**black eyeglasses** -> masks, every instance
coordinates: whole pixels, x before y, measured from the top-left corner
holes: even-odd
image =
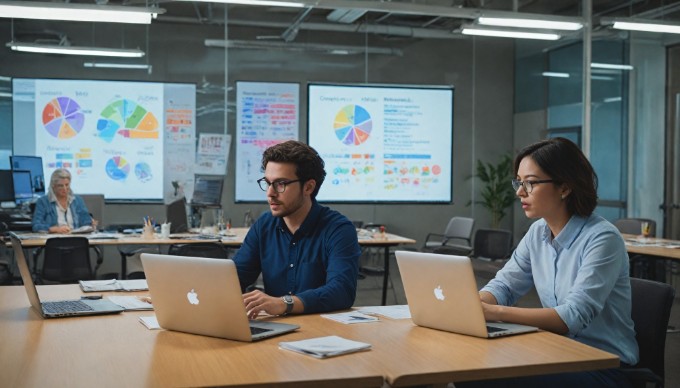
[[[258,185],[263,191],[267,191],[272,185],[276,193],[281,193],[285,192],[286,186],[289,184],[302,181],[301,179],[291,180],[279,180],[272,182],[270,182],[264,177],[257,180]]]
[[[533,190],[533,186],[538,184],[545,183],[553,182],[555,181],[551,179],[541,180],[530,180],[522,181],[515,179],[512,180],[512,185],[515,191],[516,191],[521,187],[524,189],[526,193],[531,193]]]

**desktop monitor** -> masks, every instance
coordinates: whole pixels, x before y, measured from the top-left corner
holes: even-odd
[[[14,193],[14,185],[13,181],[12,170],[0,170],[0,202],[12,202],[15,200]]]
[[[166,206],[166,216],[167,222],[171,223],[170,228],[170,233],[180,233],[188,231],[188,227],[186,207],[185,198],[181,198],[171,203]]]
[[[196,178],[195,182],[193,195],[191,203],[192,206],[219,207],[221,206],[221,201],[224,177],[218,176],[202,177],[200,176]]]
[[[30,202],[33,198],[32,184],[31,175],[30,171],[26,170],[12,170],[13,181],[14,187],[14,195],[17,206],[26,202]]]
[[[42,158],[38,156],[33,156],[11,155],[10,158],[10,163],[13,170],[26,170],[30,171],[32,182],[32,189],[34,194],[42,195],[45,194],[45,180],[44,176]]]

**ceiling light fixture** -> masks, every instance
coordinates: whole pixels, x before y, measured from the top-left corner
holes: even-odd
[[[87,68],[96,68],[119,69],[132,69],[147,70],[151,68],[151,66],[147,64],[139,64],[117,63],[90,62],[83,62],[83,66]]]
[[[326,17],[327,20],[340,23],[349,24],[353,23],[362,17],[366,14],[367,10],[363,9],[340,8],[332,11]]]
[[[570,76],[570,74],[569,73],[561,72],[554,72],[544,71],[546,72],[542,72],[542,76],[548,77],[561,78],[569,78]]]
[[[118,57],[137,58],[142,57],[146,54],[138,49],[125,49],[103,48],[93,47],[49,45],[28,43],[10,42],[5,45],[15,51],[35,53],[74,55],[95,56]]]
[[[102,22],[126,23],[137,24],[150,24],[152,19],[156,18],[157,14],[165,12],[165,10],[157,8],[149,8],[122,6],[116,6],[89,4],[58,3],[18,1],[0,1],[0,17],[7,18],[75,21]]]
[[[669,33],[680,34],[680,24],[669,22],[662,22],[651,20],[628,18],[602,18],[600,24],[610,26],[615,29],[637,31],[663,33]]]
[[[306,6],[304,3],[300,2],[274,1],[276,0],[180,0],[183,1],[206,2],[218,3],[233,4],[247,5],[262,6],[271,6],[286,7],[301,8]]]
[[[623,70],[632,70],[635,68],[631,65],[618,64],[600,63],[591,63],[591,68],[598,69],[602,69]]]
[[[481,25],[485,25],[507,27],[526,28],[543,29],[562,30],[575,31],[582,28],[583,24],[578,22],[554,20],[535,19],[523,18],[488,17],[481,16],[477,19],[477,23]]]
[[[500,37],[513,38],[526,39],[549,40],[557,40],[562,37],[556,33],[544,33],[524,31],[513,30],[480,28],[476,26],[464,26],[460,33],[466,35],[470,35],[494,37]]]

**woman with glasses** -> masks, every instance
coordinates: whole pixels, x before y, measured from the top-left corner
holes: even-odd
[[[234,258],[243,291],[262,275],[264,291],[256,290],[244,293],[244,303],[251,319],[263,311],[272,315],[327,312],[351,307],[355,301],[360,251],[355,227],[347,218],[338,212],[317,203],[316,196],[325,178],[324,162],[314,149],[299,141],[287,141],[266,149],[261,160],[264,177],[256,181],[266,196],[270,211],[264,214],[253,224]]]
[[[32,219],[32,228],[34,232],[44,232],[64,234],[69,233],[75,229],[85,226],[91,226],[96,229],[97,221],[92,218],[82,198],[74,194],[70,187],[71,181],[71,175],[69,171],[60,167],[52,173],[48,190],[48,194],[38,199]]]
[[[613,225],[593,212],[597,204],[597,177],[589,161],[575,144],[565,138],[554,138],[530,145],[521,150],[514,160],[515,178],[512,183],[526,216],[536,220],[518,245],[508,262],[480,292],[486,320],[501,321],[528,325],[567,336],[575,340],[620,356],[622,366],[637,364],[638,350],[631,313],[631,294],[628,257],[623,239]],[[630,385],[621,369],[605,370],[479,382],[483,386],[524,387],[542,386],[559,387],[625,387]],[[534,286],[543,306],[539,308],[513,307],[520,297],[530,291]]]

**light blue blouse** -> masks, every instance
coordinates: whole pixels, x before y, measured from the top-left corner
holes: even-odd
[[[629,263],[624,241],[616,228],[600,216],[592,215],[587,218],[573,216],[557,237],[551,240],[551,231],[543,219],[534,222],[508,262],[482,290],[492,293],[500,305],[514,305],[519,298],[535,286],[543,308],[554,308],[569,329],[568,337],[586,344],[618,355],[622,362],[632,365],[638,363],[638,350],[631,313],[631,292],[629,274]]]

